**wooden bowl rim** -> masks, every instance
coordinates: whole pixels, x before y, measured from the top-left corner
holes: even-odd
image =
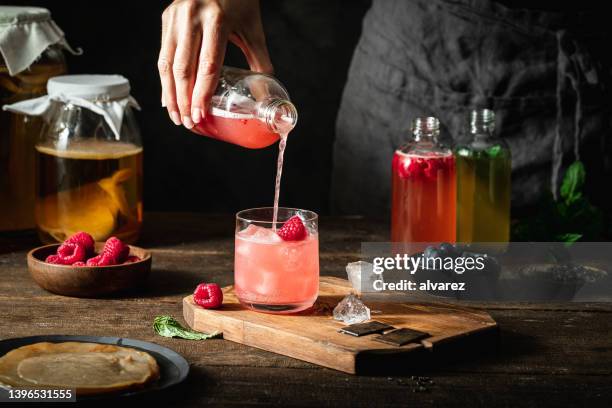
[[[37,247],[29,251],[27,255],[27,259],[35,263],[44,265],[58,270],[65,269],[70,269],[72,270],[84,268],[95,269],[103,269],[126,268],[135,267],[135,266],[148,261],[152,258],[151,252],[141,247],[131,245],[127,245],[131,248],[134,248],[144,252],[144,257],[139,261],[114,265],[98,266],[91,266],[87,265],[83,266],[63,265],[48,263],[34,256],[35,252],[48,248],[55,247],[59,247],[62,243],[56,243],[54,244],[49,244]],[[97,242],[94,244],[105,244],[102,242]]]

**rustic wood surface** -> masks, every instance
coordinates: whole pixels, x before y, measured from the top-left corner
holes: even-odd
[[[37,244],[31,236],[0,238],[0,339],[40,334],[73,334],[128,337],[157,343],[172,348],[186,357],[192,368],[191,375],[184,384],[166,393],[118,402],[112,405],[154,404],[149,406],[257,405],[308,406],[388,406],[463,407],[484,406],[571,407],[575,406],[612,407],[612,305],[604,303],[471,303],[470,306],[488,311],[501,327],[498,349],[453,350],[433,364],[409,365],[397,372],[384,372],[377,376],[355,376],[221,339],[198,342],[158,337],[151,329],[153,318],[160,314],[170,314],[182,321],[182,299],[199,281],[214,281],[222,285],[232,284],[234,217],[185,214],[148,213],[145,219],[145,228],[139,245],[152,251],[154,259],[153,271],[145,288],[119,297],[93,300],[61,297],[42,290],[31,279],[26,267],[26,252]],[[358,258],[361,241],[386,240],[386,224],[359,218],[322,218],[320,223],[321,274],[344,277],[344,264]],[[416,382],[419,376],[429,378],[434,382],[419,390]]]
[[[399,366],[437,355],[441,345],[447,346],[459,340],[463,346],[469,346],[472,341],[482,343],[481,336],[486,334],[490,342],[498,339],[487,331],[497,331],[497,325],[485,311],[468,308],[446,302],[426,303],[368,302],[368,307],[378,312],[371,318],[396,328],[406,328],[428,333],[431,337],[399,347],[375,341],[376,335],[357,337],[339,333],[344,324],[333,319],[332,314],[333,308],[347,295],[353,291],[348,280],[335,277],[324,276],[320,278],[319,297],[311,312],[287,316],[252,312],[243,308],[235,295],[233,286],[223,287],[224,295],[223,308],[206,310],[195,304],[192,294],[183,298],[183,316],[187,324],[193,329],[204,332],[222,332],[224,339],[233,341],[353,374],[365,374],[386,369],[395,370]]]

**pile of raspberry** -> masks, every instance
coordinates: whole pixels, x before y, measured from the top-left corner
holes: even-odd
[[[70,265],[75,267],[90,266],[108,266],[140,261],[139,257],[129,255],[130,248],[119,239],[115,237],[111,237],[106,241],[102,250],[99,254],[95,254],[95,242],[92,236],[85,232],[78,232],[67,239],[57,249],[56,254],[50,255],[44,261],[48,263],[62,265]]]
[[[393,170],[403,179],[413,178],[418,178],[428,180],[435,180],[438,176],[438,171],[446,172],[450,172],[454,170],[455,163],[452,155],[444,156],[437,156],[433,155],[430,157],[408,156],[397,154],[395,154],[393,158],[392,165]]]

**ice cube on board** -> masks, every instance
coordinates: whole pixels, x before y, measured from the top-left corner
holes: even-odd
[[[333,311],[334,319],[344,322],[346,324],[351,324],[360,323],[370,319],[370,310],[358,297],[353,294],[350,294],[340,301]]]

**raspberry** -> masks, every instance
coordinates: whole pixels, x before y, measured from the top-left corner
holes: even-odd
[[[73,243],[82,245],[85,249],[88,254],[93,254],[95,245],[95,241],[91,235],[85,232],[77,232],[67,239],[66,239],[64,243]]]
[[[102,255],[98,255],[91,258],[90,258],[86,261],[86,265],[89,266],[100,266],[98,265],[102,257]]]
[[[78,261],[74,263],[71,265],[74,267],[82,267],[86,266],[86,263],[82,261]]]
[[[114,259],[106,254],[103,253],[98,255],[87,260],[86,265],[89,266],[108,266],[115,265],[116,263]]]
[[[418,157],[411,156],[407,157],[399,154],[395,154],[393,160],[392,166],[396,173],[403,179],[414,178],[418,177],[422,174],[425,163],[423,159]]]
[[[305,239],[307,235],[307,231],[302,221],[299,216],[293,216],[276,232],[283,240],[288,241],[299,241]]]
[[[85,261],[86,257],[86,249],[82,245],[74,243],[63,243],[57,250],[57,255],[63,264],[70,265],[76,262],[81,261]]]
[[[130,248],[119,239],[115,237],[110,237],[106,242],[101,253],[106,255],[113,260],[113,264],[118,264],[123,263],[127,259],[129,254]]]
[[[407,173],[408,177],[417,177],[422,174],[423,170],[423,166],[422,159],[413,159],[415,158],[411,159],[407,167]]]
[[[137,256],[129,256],[126,260],[125,262],[128,263],[138,262],[142,259]]]
[[[222,305],[223,299],[223,293],[218,285],[214,283],[200,283],[196,288],[194,292],[194,299],[195,303],[207,309],[217,308]]]
[[[54,264],[58,264],[59,265],[63,264],[58,255],[54,254],[53,255],[49,255],[45,260],[46,263]]]
[[[424,171],[423,171],[426,177],[430,179],[436,179],[438,175],[438,171],[440,168],[439,164],[439,159],[429,159],[425,164]]]

